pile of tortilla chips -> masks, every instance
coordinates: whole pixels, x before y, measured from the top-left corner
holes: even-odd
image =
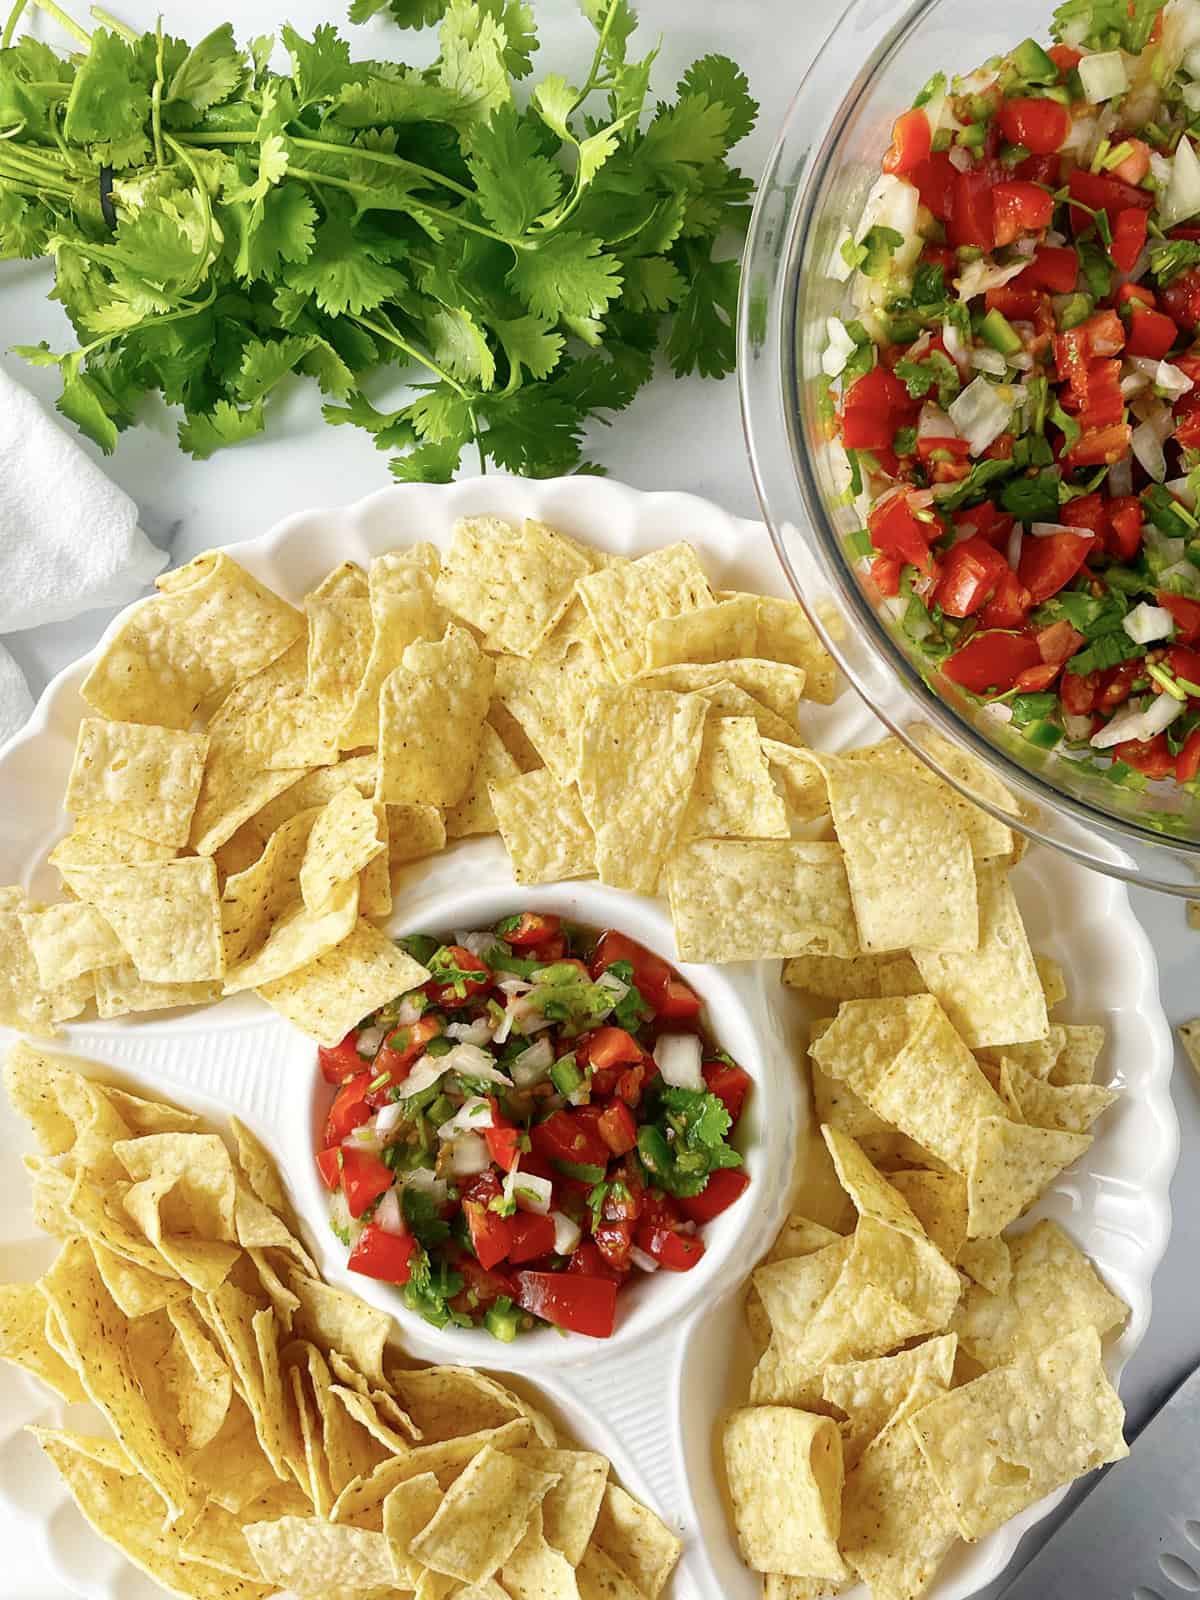
[[[392,911],[392,868],[443,849],[448,840],[500,830],[521,884],[597,874],[607,883],[652,892],[681,840],[788,839],[789,820],[772,772],[794,789],[815,786],[795,765],[799,697],[827,703],[834,695],[834,666],[797,603],[712,590],[690,546],[680,542],[636,560],[605,556],[542,524],[478,517],[459,522],[443,559],[427,543],[335,569],[295,607],[266,589],[225,553],[209,553],[158,580],[161,594],[129,611],[80,689],[87,704],[65,800],[74,824],[50,855],[69,898],[59,905],[32,904],[19,889],[0,889],[0,1023],[46,1035],[93,1004],[101,1017],[200,1003],[250,988],[321,1043],[335,1044],[360,1017],[426,977],[375,925]]]
[[[281,1589],[323,1600],[385,1600],[415,1591],[420,1600],[656,1600],[679,1556],[679,1541],[657,1517],[612,1481],[605,1456],[562,1446],[548,1417],[491,1377],[463,1366],[412,1369],[388,1347],[391,1318],[321,1280],[297,1233],[276,1169],[252,1132],[234,1120],[235,1154],[195,1116],[81,1075],[81,1063],[18,1044],[5,1065],[8,1093],[35,1130],[41,1154],[28,1157],[37,1223],[63,1241],[54,1265],[36,1282],[0,1286],[0,1356],[26,1369],[68,1402],[91,1401],[112,1428],[104,1437],[44,1428],[32,1429],[92,1527],[169,1592],[193,1600],[264,1600]]]
[[[783,981],[837,1008],[811,1026],[810,1062],[819,1140],[805,1176],[806,1191],[749,1287],[746,1313],[760,1352],[746,1406],[723,1424],[724,1459],[743,1559],[765,1577],[766,1600],[809,1600],[866,1581],[875,1600],[916,1600],[957,1538],[974,1541],[1085,1471],[1125,1454],[1122,1407],[1102,1364],[1101,1339],[1124,1323],[1128,1312],[1064,1230],[1050,1220],[1008,1235],[1004,1232],[1091,1143],[1088,1126],[1117,1096],[1091,1080],[1105,1039],[1101,1027],[1049,1022],[1048,1012],[1067,998],[1060,969],[1031,951],[1008,879],[1013,839],[884,745],[842,756],[811,758],[823,776],[844,871],[845,942],[838,950],[787,960]],[[907,769],[907,800],[890,777]],[[829,902],[813,900],[813,916],[829,916]]]

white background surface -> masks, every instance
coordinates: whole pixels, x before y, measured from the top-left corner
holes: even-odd
[[[388,483],[386,461],[363,432],[323,425],[315,386],[306,384],[273,401],[267,439],[194,463],[174,446],[174,419],[151,407],[141,427],[125,434],[105,469],[138,501],[146,531],[181,563],[211,545],[251,537],[292,512],[313,506],[346,503]],[[684,489],[713,499],[735,514],[751,517],[758,513],[742,443],[735,382],[676,381],[665,373],[648,386],[612,429],[595,428],[589,454],[617,478],[644,489]],[[740,60],[762,105],[759,127],[736,153],[747,172],[760,170],[791,97],[840,7],[841,0],[735,0],[697,6],[693,0],[641,0],[638,45],[665,35],[655,83],[665,92],[694,56],[721,50]],[[1121,1384],[1133,1429],[1138,1427],[1200,1357],[1200,1298],[1195,1277],[1200,1254],[1200,1093],[1180,1051],[1174,1091],[1183,1131],[1183,1154],[1173,1190],[1175,1233],[1155,1286],[1156,1309],[1150,1332]],[[237,0],[164,0],[164,23],[170,32],[194,39],[231,15],[243,40],[290,21],[303,32],[344,15],[342,0]],[[1134,907],[1156,943],[1166,1012],[1174,1024],[1200,1012],[1200,935],[1186,928],[1182,903],[1134,890]],[[72,343],[66,320],[46,298],[51,276],[40,264],[0,263],[0,347],[46,339],[59,350]],[[53,674],[93,644],[109,616],[98,611],[69,623],[9,636],[5,641],[27,673],[35,697]],[[535,78],[547,71],[576,72],[589,48],[588,34],[570,0],[533,0],[544,48],[535,59]],[[0,1516],[0,1600],[60,1600],[61,1590],[30,1556],[27,1541]],[[415,59],[414,37],[379,22],[349,31],[355,53]],[[50,402],[55,392],[54,376],[0,355],[7,369]],[[113,9],[135,26],[152,27],[157,7],[148,0],[119,0]],[[1027,1558],[1058,1519],[1050,1519],[1022,1546],[1019,1561]]]

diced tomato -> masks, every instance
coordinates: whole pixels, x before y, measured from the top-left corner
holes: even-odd
[[[509,1172],[516,1166],[521,1150],[522,1131],[500,1111],[497,1099],[489,1097],[493,1125],[482,1130],[492,1160],[503,1172]]]
[[[318,1047],[318,1059],[321,1072],[325,1081],[332,1084],[340,1084],[363,1069],[364,1060],[357,1050],[358,1029],[351,1029],[339,1044],[333,1047]]]
[[[1035,287],[1044,289],[1054,294],[1072,293],[1077,286],[1079,265],[1077,253],[1071,247],[1039,245],[1028,267],[1014,280],[1014,284],[1024,288]]]
[[[1112,243],[1108,252],[1120,272],[1131,272],[1145,244],[1148,230],[1148,216],[1145,210],[1133,207],[1118,211],[1112,223]]]
[[[1176,644],[1171,646],[1168,651],[1167,660],[1170,670],[1175,677],[1200,686],[1200,651]]]
[[[1135,682],[1146,674],[1143,661],[1137,658],[1124,661],[1100,674],[1100,682],[1096,696],[1094,710],[1107,714],[1129,699]]]
[[[737,1124],[752,1083],[750,1075],[739,1066],[717,1060],[703,1062],[702,1073],[707,1090],[720,1099],[733,1124]]]
[[[1200,406],[1185,412],[1173,432],[1174,439],[1183,448],[1200,448]]]
[[[501,936],[506,943],[515,949],[540,944],[558,934],[561,927],[561,918],[556,915],[535,913],[526,911],[520,914],[520,919],[516,927],[506,932]]]
[[[975,614],[993,594],[1003,576],[1011,570],[1005,557],[983,538],[973,537],[956,544],[947,555],[933,597],[947,615],[960,618]]]
[[[1059,70],[1060,78],[1065,79],[1078,64],[1082,57],[1082,52],[1072,47],[1062,44],[1055,44],[1048,47],[1047,53]]]
[[[615,1283],[623,1282],[628,1273],[614,1270],[592,1239],[584,1239],[571,1256],[567,1269],[568,1275],[600,1278]]]
[[[911,563],[924,573],[931,573],[933,566],[929,547],[931,539],[940,534],[940,523],[923,521],[913,510],[907,495],[897,492],[884,502],[874,507],[868,515],[868,528],[872,543],[880,552],[904,563]]]
[[[1149,740],[1140,741],[1132,740],[1117,744],[1113,749],[1114,756],[1152,780],[1160,780],[1174,774],[1175,759],[1170,752],[1165,733],[1160,733]]]
[[[1172,279],[1159,293],[1163,307],[1179,326],[1190,331],[1194,330],[1200,322],[1200,270],[1190,268]]]
[[[697,1236],[677,1232],[673,1229],[644,1221],[638,1227],[636,1240],[638,1247],[657,1261],[665,1270],[681,1272],[692,1269],[703,1256],[705,1249],[703,1241]]]
[[[1157,360],[1163,358],[1179,336],[1178,326],[1169,316],[1156,310],[1146,309],[1134,314],[1130,323],[1127,341],[1127,352],[1132,356],[1141,356]]]
[[[640,1103],[646,1082],[658,1071],[652,1057],[647,1057],[642,1064],[628,1069],[621,1074],[615,1087],[614,1093],[624,1104],[636,1108]]]
[[[907,175],[921,163],[928,159],[931,153],[932,133],[928,117],[922,109],[916,108],[903,113],[893,124],[891,144],[883,159],[882,169],[886,174]]]
[[[562,961],[566,957],[567,941],[565,934],[559,933],[536,945],[526,947],[527,958],[549,964]]]
[[[1081,324],[1078,331],[1086,340],[1088,353],[1091,359],[1110,357],[1116,355],[1123,349],[1126,339],[1125,327],[1116,311],[1106,308],[1094,313]]]
[[[1155,308],[1157,302],[1155,294],[1146,284],[1127,282],[1119,286],[1116,293],[1117,308],[1128,307],[1131,312],[1135,312],[1139,307]]]
[[[359,1217],[393,1185],[394,1175],[390,1168],[374,1154],[349,1148],[342,1148],[342,1188],[352,1217]]]
[[[983,628],[991,630],[1013,630],[1023,626],[1033,605],[1032,597],[1021,583],[1017,574],[1011,568],[1000,578],[993,595],[980,613],[980,621]]]
[[[367,1092],[372,1079],[370,1071],[362,1071],[340,1088],[330,1108],[326,1121],[323,1141],[325,1147],[340,1145],[352,1129],[366,1122],[372,1113],[367,1101]]]
[[[1165,591],[1159,591],[1156,598],[1157,604],[1170,612],[1175,623],[1177,643],[1190,644],[1200,640],[1200,602]]]
[[[1089,531],[1102,540],[1107,530],[1107,517],[1104,499],[1097,491],[1075,498],[1060,510],[1059,519],[1066,526]]]
[[[936,152],[920,163],[906,175],[918,189],[923,204],[941,221],[946,222],[951,215],[958,174],[947,152]],[[950,271],[957,267],[956,259],[946,267],[948,285]]]
[[[677,1201],[660,1190],[651,1189],[646,1192],[642,1208],[641,1219],[658,1227],[673,1229],[677,1228],[683,1219]]]
[[[1095,709],[1101,682],[1101,673],[1076,674],[1068,672],[1063,675],[1060,687],[1060,696],[1064,711],[1069,715],[1080,716],[1090,715]]]
[[[462,1200],[462,1209],[468,1226],[472,1247],[481,1266],[489,1271],[507,1257],[513,1236],[513,1217],[505,1217],[490,1209],[490,1200],[496,1196],[482,1190],[478,1182],[467,1191]],[[495,1190],[499,1193],[498,1182]]]
[[[616,1284],[603,1278],[569,1274],[520,1271],[515,1274],[517,1303],[525,1310],[557,1326],[593,1337],[603,1338],[611,1336],[615,1325]]]
[[[615,1026],[603,1026],[585,1037],[577,1051],[577,1057],[582,1054],[588,1063],[598,1070],[640,1062],[645,1053],[634,1037],[625,1030]]]
[[[902,563],[893,557],[880,555],[870,565],[870,577],[882,596],[892,597],[899,593]]]
[[[1071,466],[1092,465],[1112,465],[1121,460],[1131,450],[1132,428],[1127,422],[1105,426],[1089,428],[1062,459]]]
[[[1062,663],[1058,662],[1044,663],[1025,669],[1016,678],[1013,687],[1019,693],[1036,693],[1048,689],[1058,676],[1062,669]]]
[[[349,1256],[347,1264],[350,1270],[379,1280],[399,1285],[408,1283],[411,1273],[411,1260],[416,1248],[416,1240],[411,1233],[394,1234],[372,1223],[368,1223],[363,1228]]]
[[[702,1008],[702,1002],[692,989],[680,979],[671,976],[658,997],[653,1003],[659,1016],[672,1020],[684,1020],[698,1016]]]
[[[1051,190],[1058,190],[1062,185],[1062,156],[1055,154],[1031,155],[1016,165],[1012,170],[1012,176],[1042,185]]]
[[[553,1252],[555,1240],[555,1225],[551,1217],[531,1213],[519,1212],[510,1218],[509,1242],[507,1256],[511,1265],[518,1265],[529,1262]]]
[[[993,183],[987,171],[971,170],[957,173],[954,187],[951,215],[948,222],[948,236],[951,244],[957,248],[975,248],[990,252],[994,242],[994,228],[992,198]]]
[[[1040,654],[1044,663],[1060,665],[1076,653],[1085,642],[1084,637],[1067,620],[1061,620],[1040,629],[1036,635]]]
[[[474,996],[486,990],[491,985],[492,975],[486,964],[464,947],[459,945],[447,946],[447,960],[464,973],[478,973],[479,977],[465,977],[457,983],[442,984],[431,982],[425,985],[425,991],[435,1005],[445,1008],[456,1008],[468,1004]]]
[[[1020,673],[1039,664],[1041,659],[1036,640],[1028,635],[997,631],[987,631],[976,634],[946,660],[942,670],[951,681],[972,692],[982,694],[991,690],[1005,692],[1013,687]]]
[[[1052,219],[1054,202],[1051,194],[1034,184],[1019,180],[997,183],[992,189],[994,240],[997,247],[1010,244],[1027,232],[1039,232],[1048,227]]]
[[[911,399],[904,384],[882,365],[878,365],[852,383],[843,400],[842,439],[847,448],[878,450],[890,448],[896,430],[916,414],[919,404]]]
[[[629,1271],[631,1266],[630,1253],[633,1241],[633,1231],[634,1225],[632,1221],[603,1222],[593,1230],[593,1240],[603,1259],[611,1269],[623,1275]]]
[[[1108,553],[1120,562],[1131,562],[1139,550],[1142,540],[1143,518],[1141,503],[1137,496],[1115,496],[1108,503],[1108,528],[1105,541]]]
[[[1018,571],[1020,581],[1029,591],[1035,606],[1057,593],[1079,571],[1096,542],[1094,536],[1083,533],[1056,533],[1038,537],[1030,536],[1024,540]]]
[[[629,1108],[622,1102],[616,1099],[605,1108],[597,1124],[598,1131],[613,1155],[622,1156],[634,1149],[637,1141],[637,1124]]]
[[[597,975],[615,962],[628,961],[633,968],[635,986],[659,1017],[681,1020],[698,1016],[703,1003],[690,987],[679,978],[667,962],[637,943],[609,930],[601,938],[592,961],[592,977]]]
[[[335,1146],[321,1151],[316,1158],[319,1172],[327,1188],[335,1192],[341,1187],[341,1152],[340,1147]]]
[[[1200,726],[1189,734],[1176,758],[1175,767],[1175,779],[1181,784],[1193,782],[1200,773]]]
[[[608,1188],[602,1202],[601,1215],[603,1221],[635,1221],[641,1216],[644,1206],[646,1193],[636,1163],[627,1162],[610,1171]]]
[[[530,1132],[533,1149],[545,1159],[554,1162],[563,1161],[577,1165],[590,1165],[606,1169],[612,1152],[593,1125],[593,1120],[581,1114],[588,1108],[573,1110],[564,1108],[555,1112],[545,1121],[533,1125]]]
[[[406,1081],[414,1063],[424,1052],[429,1041],[441,1033],[441,1024],[435,1016],[423,1016],[414,1023],[395,1029],[376,1054],[370,1070],[371,1082],[379,1085],[368,1093],[368,1103],[376,1110],[391,1100],[391,1090]],[[387,1081],[379,1084],[379,1079],[385,1076]]]
[[[1036,155],[1047,155],[1058,151],[1066,139],[1071,128],[1071,120],[1067,109],[1056,101],[1044,98],[1018,98],[1003,100],[997,115],[997,120],[1001,133],[1010,144],[1023,146]]]
[[[488,1269],[464,1250],[453,1263],[454,1268],[465,1280],[464,1290],[450,1302],[453,1309],[472,1313],[481,1307],[485,1308],[502,1297],[516,1300],[516,1283],[512,1275],[498,1268]]]
[[[1049,305],[1049,296],[1046,290],[1024,284],[1020,278],[1011,284],[999,286],[986,291],[985,306],[987,310],[997,310],[1011,320],[1033,321],[1038,315],[1040,309]]]
[[[723,1169],[711,1172],[704,1188],[698,1196],[681,1198],[679,1202],[680,1209],[685,1217],[698,1225],[703,1225],[727,1209],[744,1193],[749,1184],[749,1177],[740,1169]]]
[[[1138,209],[1149,212],[1153,205],[1153,196],[1146,191],[1104,174],[1094,174],[1083,168],[1076,167],[1070,172],[1067,182],[1071,199],[1080,202],[1079,207],[1071,206],[1071,225],[1077,234],[1093,226],[1094,219],[1091,213],[1102,210],[1106,213],[1111,228],[1121,210]]]

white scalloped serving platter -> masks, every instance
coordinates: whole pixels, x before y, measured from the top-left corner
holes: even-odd
[[[707,1229],[708,1254],[690,1275],[658,1274],[632,1291],[615,1339],[601,1344],[544,1332],[502,1347],[483,1335],[435,1332],[403,1310],[393,1290],[345,1272],[343,1250],[328,1230],[313,1167],[313,1122],[323,1104],[312,1044],[250,995],[205,1009],[70,1026],[62,1049],[106,1063],[132,1086],[159,1091],[214,1117],[235,1110],[274,1148],[325,1275],[395,1313],[402,1345],[419,1359],[472,1361],[536,1386],[577,1440],[611,1455],[618,1475],[680,1531],[686,1550],[671,1591],[676,1600],[759,1600],[761,1582],[741,1565],[730,1531],[714,1438],[720,1415],[745,1396],[751,1359],[737,1292],[771,1240],[786,1207],[793,1152],[809,1113],[796,1061],[808,1010],[779,984],[777,962],[682,969],[707,999],[716,1032],[756,1079],[743,1147],[753,1184],[745,1199]],[[1169,1232],[1168,1186],[1179,1146],[1169,1089],[1173,1045],[1159,1000],[1154,957],[1122,885],[1035,847],[1013,879],[1035,946],[1061,962],[1070,988],[1069,1020],[1103,1022],[1109,1037],[1099,1076],[1125,1089],[1084,1161],[1060,1180],[1034,1213],[1061,1220],[1132,1309],[1128,1326],[1110,1354],[1115,1376],[1139,1344],[1150,1316],[1150,1284]],[[590,476],[534,483],[500,476],[447,486],[397,486],[348,507],[300,514],[233,553],[261,579],[296,601],[332,566],[425,538],[444,546],[459,516],[537,517],[614,553],[635,556],[681,537],[692,542],[716,586],[788,594],[765,530],[685,493],[648,494]],[[14,1533],[39,1541],[66,1591],[95,1600],[146,1600],[162,1592],[89,1531],[22,1426],[31,1421],[78,1420],[14,1370],[0,1369],[0,1494]],[[498,839],[467,840],[406,872],[391,930],[458,928],[520,906],[544,906],[595,924],[613,923],[673,959],[669,919],[662,903],[585,882],[518,889]],[[54,679],[25,732],[0,755],[0,879],[51,899],[58,890],[44,855],[67,826],[61,803],[84,703],[77,692],[95,652]],[[30,1278],[48,1262],[51,1243],[33,1232],[25,1172],[15,1157],[28,1136],[6,1104],[0,1112],[0,1227],[4,1278]],[[1055,1495],[975,1547],[960,1546],[930,1591],[936,1600],[963,1600],[1003,1571],[1022,1533],[1051,1508]],[[806,707],[805,732],[813,744],[835,750],[874,740],[885,730],[848,689],[831,708]]]

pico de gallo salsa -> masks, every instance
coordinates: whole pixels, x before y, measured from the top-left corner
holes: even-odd
[[[691,1271],[706,1251],[701,1228],[740,1198],[750,1182],[730,1141],[750,1088],[750,1076],[716,1045],[706,1030],[702,1001],[669,964],[614,929],[593,935],[552,915],[525,911],[503,919],[489,930],[456,933],[450,943],[422,933],[399,941],[432,975],[423,988],[398,996],[319,1056],[321,1075],[333,1088],[316,1165],[333,1198],[333,1227],[350,1249],[349,1269],[402,1287],[406,1304],[436,1326],[482,1326],[504,1342],[542,1323],[600,1338],[612,1335],[621,1288],[643,1273]]]
[[[851,464],[848,496],[865,524],[848,539],[849,554],[884,608],[925,659],[930,682],[975,696],[1033,743],[1090,764],[1112,781],[1139,789],[1157,779],[1194,787],[1200,768],[1200,0],[1068,0],[1054,12],[1052,46],[1029,39],[964,78],[937,72],[898,121],[859,227],[841,242],[839,271],[849,278],[856,314],[829,320],[821,411]]]

